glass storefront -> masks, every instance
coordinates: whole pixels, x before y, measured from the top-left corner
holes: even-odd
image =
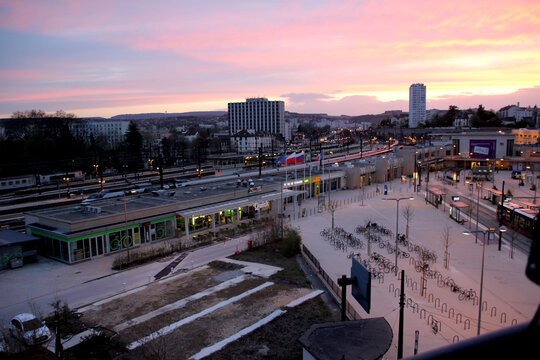
[[[162,240],[174,236],[174,217],[169,217],[142,224],[128,226],[127,231],[126,228],[120,228],[108,231],[82,236],[72,239],[63,239],[56,235],[49,234],[38,230],[31,229],[32,235],[39,237],[40,241],[39,252],[44,255],[52,257],[65,262],[72,263],[100,256],[153,241]]]

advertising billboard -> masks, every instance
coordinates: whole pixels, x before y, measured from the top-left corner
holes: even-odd
[[[477,158],[495,158],[496,154],[496,140],[473,140],[471,139],[469,143],[470,145],[470,149],[469,151],[472,157]]]
[[[357,259],[353,257],[352,262],[351,273],[351,277],[353,280],[351,292],[354,298],[362,307],[369,315],[371,303],[371,274]]]

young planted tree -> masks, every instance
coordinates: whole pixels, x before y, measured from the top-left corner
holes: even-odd
[[[332,218],[332,226],[331,224],[332,232],[334,229],[334,219],[335,211],[337,210],[338,206],[338,202],[335,200],[331,200],[330,202],[329,200],[327,207],[331,214]]]
[[[441,235],[445,251],[444,252],[444,265],[445,269],[449,269],[450,254],[449,250],[450,240],[450,227],[447,223],[442,230],[442,234]]]
[[[406,222],[406,238],[409,239],[409,224],[412,220],[414,216],[414,210],[411,205],[412,204],[406,204],[402,210],[402,213],[401,213]]]

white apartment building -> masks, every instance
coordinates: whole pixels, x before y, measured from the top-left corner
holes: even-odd
[[[415,83],[410,86],[409,91],[409,128],[416,128],[420,124],[425,123],[426,119],[426,85],[419,83]]]
[[[231,142],[231,147],[236,150],[240,153],[254,153],[258,152],[260,147],[262,147],[263,151],[270,150],[272,146],[273,137],[269,134],[261,131],[257,132],[253,132],[252,130],[242,130],[230,138]]]
[[[532,108],[530,107],[520,107],[520,103],[518,101],[517,105],[509,105],[502,108],[497,112],[498,117],[503,120],[507,119],[512,118],[517,122],[521,121],[525,119],[531,119],[537,125],[538,109],[536,106]]]
[[[83,120],[71,123],[71,130],[73,135],[82,138],[89,143],[92,135],[95,141],[101,142],[108,147],[113,148],[120,145],[124,141],[126,132],[127,132],[129,125],[129,121],[112,121],[108,120],[96,121],[88,121],[83,119]]]
[[[290,128],[288,132],[285,122],[284,109],[284,101],[270,101],[265,98],[247,98],[246,102],[228,103],[229,129],[229,135],[232,136],[243,130],[263,131],[272,134],[281,134],[287,140],[291,139]]]

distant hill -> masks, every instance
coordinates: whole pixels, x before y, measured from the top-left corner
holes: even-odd
[[[173,113],[154,113],[132,114],[123,114],[114,116],[109,119],[114,120],[150,120],[171,118],[184,117],[198,117],[202,118],[213,117],[217,117],[222,116],[227,114],[227,111],[193,111],[195,112]]]

